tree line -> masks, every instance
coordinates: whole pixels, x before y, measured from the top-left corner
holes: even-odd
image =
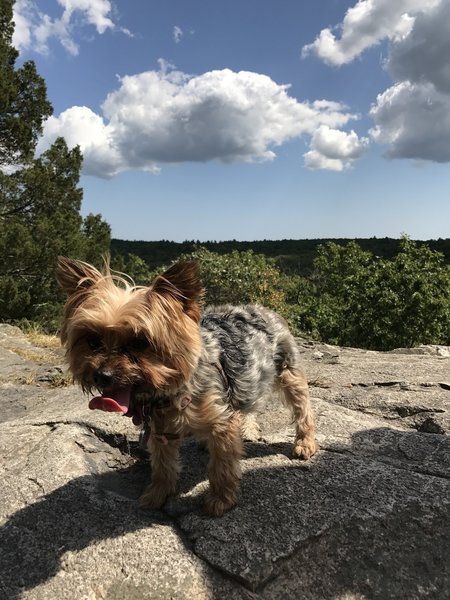
[[[70,149],[61,137],[43,154],[36,158],[35,151],[43,123],[52,112],[45,85],[32,60],[16,66],[18,54],[12,44],[12,0],[0,0],[0,322],[37,323],[47,331],[57,332],[64,299],[55,281],[54,272],[57,256],[61,254],[84,260],[101,268],[104,254],[111,253],[111,267],[131,276],[137,284],[146,285],[155,274],[178,259],[198,261],[208,303],[261,303],[276,310],[285,317],[296,334],[336,344],[384,350],[424,343],[450,344],[450,272],[449,268],[450,240],[422,243],[404,237],[400,240],[376,239],[353,241],[293,240],[250,242],[138,242],[111,240],[111,229],[100,214],[81,217],[82,190],[79,185],[82,157],[79,148]]]
[[[295,275],[310,276],[313,270],[313,264],[319,247],[331,241],[343,247],[354,240],[348,238],[332,239],[296,239],[245,241],[230,240],[226,241],[189,241],[177,242],[165,240],[155,241],[125,240],[112,238],[111,243],[111,252],[113,256],[133,254],[140,257],[153,269],[163,264],[169,264],[182,254],[190,253],[200,246],[218,254],[228,254],[235,250],[242,252],[250,251],[275,259],[277,265],[283,273]],[[381,238],[357,238],[358,245],[364,250],[384,259],[392,259],[399,253],[401,245],[400,240],[387,237]],[[446,262],[450,264],[450,239],[440,239],[436,240],[418,241],[418,245],[425,245],[434,250],[440,252],[444,255]]]

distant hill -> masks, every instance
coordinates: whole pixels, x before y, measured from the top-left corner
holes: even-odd
[[[344,245],[353,239],[340,237],[339,239],[314,239],[292,240],[232,241],[214,242],[185,241],[181,243],[163,240],[159,241],[132,241],[112,239],[111,244],[111,255],[122,254],[134,254],[142,258],[153,269],[162,265],[166,265],[178,258],[181,254],[193,251],[196,246],[204,246],[209,250],[221,254],[228,253],[234,250],[243,251],[252,250],[256,253],[275,258],[281,270],[287,273],[295,273],[307,276],[311,271],[318,246],[329,241]],[[383,258],[391,258],[397,254],[399,247],[399,239],[387,238],[361,238],[355,240],[363,249]],[[447,263],[450,263],[450,239],[443,239],[423,241],[419,242],[427,245],[432,249],[443,253]]]

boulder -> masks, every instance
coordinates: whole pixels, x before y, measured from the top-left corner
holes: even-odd
[[[276,399],[259,408],[260,439],[246,442],[239,506],[219,519],[208,518],[201,509],[207,489],[207,451],[187,438],[182,446],[182,470],[178,493],[160,511],[140,511],[136,502],[151,473],[147,460],[138,447],[139,431],[124,416],[88,410],[88,399],[66,378],[60,352],[55,352],[53,361],[16,331],[0,327],[0,597],[11,599],[214,599],[276,599],[447,598],[450,587],[450,420],[450,353],[436,346],[385,353],[335,347],[298,340],[312,394],[320,452],[306,463],[289,458],[294,432],[287,413]]]

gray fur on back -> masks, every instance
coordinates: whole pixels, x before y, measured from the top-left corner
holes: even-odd
[[[257,401],[272,393],[279,375],[285,368],[300,369],[299,352],[296,343],[285,322],[279,315],[259,305],[238,306],[224,305],[206,308],[201,320],[201,327],[204,349],[195,378],[194,387],[200,392],[203,383],[210,387],[212,381],[216,381],[224,400],[230,403],[234,408],[242,410],[251,410]]]

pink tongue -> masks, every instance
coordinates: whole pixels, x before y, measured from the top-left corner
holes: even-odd
[[[89,408],[102,410],[108,412],[121,412],[125,414],[128,412],[130,403],[130,397],[131,387],[119,388],[112,390],[110,396],[98,396],[93,398],[89,403]]]

